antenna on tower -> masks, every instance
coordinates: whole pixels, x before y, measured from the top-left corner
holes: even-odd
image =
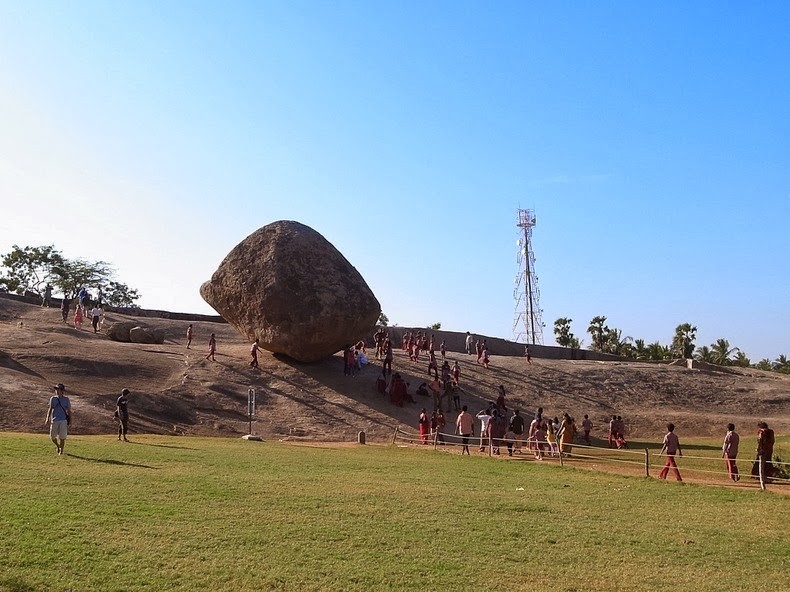
[[[535,273],[535,258],[532,248],[532,229],[536,224],[536,218],[533,210],[519,208],[517,222],[519,230],[519,237],[516,242],[518,250],[517,259],[519,271],[515,281],[514,295],[515,305],[515,313],[513,327],[514,341],[529,344],[543,344],[543,332],[542,311],[539,305],[539,296],[538,279]]]

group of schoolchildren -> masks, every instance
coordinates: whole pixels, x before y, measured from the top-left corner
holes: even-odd
[[[569,456],[578,432],[574,418],[565,412],[561,421],[558,417],[544,419],[542,407],[538,409],[528,427],[518,409],[514,410],[513,414],[508,420],[505,402],[505,388],[500,384],[498,398],[485,409],[478,412],[476,416],[481,422],[480,451],[484,451],[490,446],[493,455],[499,455],[502,446],[506,446],[509,456],[523,453],[522,443],[526,432],[526,446],[528,452],[534,454],[536,459],[542,460],[545,455],[555,456],[562,455]],[[587,416],[585,416],[585,431],[588,438],[592,426]]]

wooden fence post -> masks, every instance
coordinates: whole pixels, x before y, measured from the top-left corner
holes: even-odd
[[[393,437],[392,442],[393,446],[396,442],[396,441],[399,431],[399,426],[396,426]]]
[[[761,490],[765,490],[764,466],[763,457],[762,453],[758,454],[758,458],[759,476],[760,486]]]
[[[645,447],[645,475],[646,477],[650,477],[649,470],[649,449]]]

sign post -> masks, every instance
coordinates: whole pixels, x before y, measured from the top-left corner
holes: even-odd
[[[248,390],[248,410],[249,430],[248,434],[252,435],[252,419],[255,414],[256,393],[255,388],[251,387]]]

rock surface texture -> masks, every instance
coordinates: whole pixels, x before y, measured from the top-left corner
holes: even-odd
[[[333,245],[314,229],[294,221],[278,221],[261,228],[242,241],[227,255],[213,275],[200,289],[201,296],[251,342],[257,338],[261,347],[275,353],[284,354],[298,361],[309,362],[320,360],[354,343],[371,331],[381,312],[379,303],[360,274]]]

